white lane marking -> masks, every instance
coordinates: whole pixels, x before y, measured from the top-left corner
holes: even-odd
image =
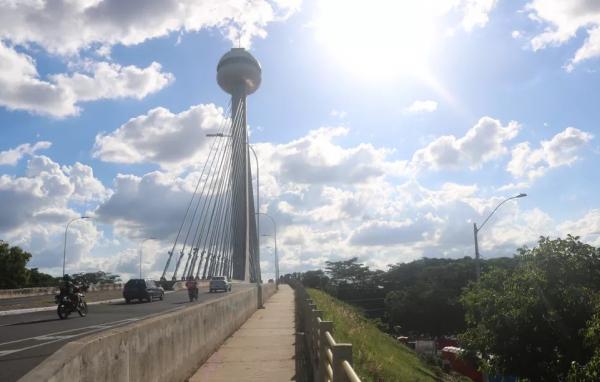
[[[34,340],[43,341],[58,339],[67,339],[72,338],[77,336],[75,333],[74,335],[56,336],[49,336],[47,335],[33,338]]]
[[[0,354],[0,358],[6,355],[31,349],[43,346],[65,340],[60,338],[38,344],[25,347],[21,348],[8,350],[9,354]],[[102,331],[104,329],[95,329],[89,331],[78,334],[77,336],[79,336],[96,332]]]
[[[16,315],[23,314],[40,312],[56,310],[56,306],[48,306],[50,307],[30,308],[17,309],[2,311],[0,311],[0,316]],[[90,305],[107,304],[111,304],[120,302],[124,302],[124,298],[116,298],[118,299],[103,300],[99,301],[89,302],[86,304]],[[165,294],[170,294],[178,291],[166,291]],[[0,325],[1,326],[9,326],[7,325]]]
[[[94,325],[87,327],[70,330],[43,335],[46,337],[51,337],[51,335],[95,327],[94,329],[71,336],[69,337],[78,337],[97,332],[100,332],[107,329],[125,325],[132,322],[141,320],[158,314],[152,313],[144,316],[115,321],[110,325],[107,323],[100,325]],[[43,346],[64,340],[64,338],[57,338],[65,336],[53,336],[56,338],[46,342],[21,348],[2,351],[0,351],[0,358],[6,355],[31,349]],[[29,338],[2,343],[0,345],[1,346],[13,343],[22,342],[27,340],[36,339],[36,337],[31,337]],[[162,312],[157,313],[161,314],[169,313],[184,308],[182,307],[178,307]]]
[[[29,337],[11,341],[0,343],[0,347],[6,345],[35,339],[39,337],[48,336],[54,336],[72,332],[81,331],[87,329],[94,328],[100,325],[91,325],[93,326],[88,326],[61,331],[43,334],[39,336]],[[122,322],[127,323],[138,320],[138,318],[127,318],[129,319],[119,320],[102,324],[103,326],[107,326],[111,327],[118,324]]]

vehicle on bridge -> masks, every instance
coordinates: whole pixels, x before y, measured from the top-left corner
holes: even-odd
[[[209,284],[209,291],[210,293],[215,292],[219,290],[225,291],[226,292],[231,291],[231,284],[227,278],[226,276],[214,276],[210,279]]]
[[[163,301],[164,295],[164,289],[158,285],[152,280],[135,279],[130,279],[125,285],[123,289],[123,297],[128,305],[132,300],[136,299],[141,302],[145,300],[151,302],[156,298]]]
[[[57,309],[57,313],[60,319],[66,319],[73,312],[77,311],[80,316],[83,317],[87,316],[88,309],[84,293],[88,289],[87,285],[82,285],[78,286],[72,283],[71,279],[67,274],[63,278],[65,283],[60,289],[60,293],[55,296],[55,302],[58,304]]]

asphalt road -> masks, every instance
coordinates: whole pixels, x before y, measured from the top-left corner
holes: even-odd
[[[222,296],[222,293],[208,293],[207,288],[200,288],[198,302],[190,303],[186,290],[166,294],[163,301],[155,301],[151,303],[135,303],[130,304],[120,303],[91,305],[87,316],[82,318],[76,313],[71,314],[67,320],[59,320],[56,310],[8,316],[0,316],[0,381],[6,382],[15,381],[24,375],[65,344],[70,341],[81,337],[128,324],[155,315],[183,308],[189,305],[208,301]],[[254,287],[252,284],[233,284],[233,290]]]

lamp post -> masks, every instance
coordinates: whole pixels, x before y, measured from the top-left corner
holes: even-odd
[[[72,218],[67,224],[65,230],[64,240],[63,259],[63,268],[62,270],[63,278],[65,274],[66,256],[67,235],[70,224],[77,220],[87,219],[91,219],[90,218],[89,216],[79,216],[81,217]]]
[[[274,218],[267,214],[267,213],[258,212],[255,214],[259,215],[263,215],[269,218],[271,221],[274,227],[274,239],[275,261],[275,278],[276,284],[278,287],[279,273],[278,253],[277,250],[277,226],[275,221]]]
[[[478,233],[484,226],[494,213],[498,210],[500,206],[512,199],[522,198],[528,196],[524,192],[517,195],[507,198],[498,204],[486,218],[478,228],[476,222],[473,223],[474,241],[475,249],[476,271],[476,280],[479,281],[481,272],[480,267],[480,257],[478,245]]]
[[[156,240],[156,238],[154,237],[149,237],[142,240],[139,245],[140,256],[139,257],[139,278],[142,279],[142,261],[143,249],[143,245],[146,241],[151,240]]]

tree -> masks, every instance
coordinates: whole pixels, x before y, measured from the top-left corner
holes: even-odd
[[[302,274],[302,282],[305,287],[323,289],[327,283],[329,279],[322,270],[316,270],[314,271],[307,271]]]
[[[101,271],[95,272],[77,273],[72,275],[73,280],[75,283],[92,284],[113,284],[120,281],[120,276],[105,272]]]
[[[482,355],[482,367],[491,371],[525,377],[533,381],[553,381],[566,379],[572,364],[585,364],[593,357],[593,350],[585,346],[585,329],[594,313],[595,301],[600,291],[600,250],[581,242],[575,237],[569,235],[566,239],[541,238],[534,249],[521,248],[517,256],[518,263],[512,270],[496,268],[483,275],[479,283],[470,284],[461,299],[466,311],[467,330],[460,338],[463,345],[470,353]]]
[[[27,283],[27,287],[39,287],[52,286],[56,286],[60,284],[60,278],[55,277],[45,273],[39,272],[38,268],[33,268],[29,270],[29,282]]]
[[[596,382],[600,380],[600,295],[596,306],[596,310],[592,318],[588,321],[588,325],[585,331],[584,346],[594,352],[593,355],[585,364],[581,365],[575,361],[571,366],[571,369],[569,373],[568,380],[570,382]]]
[[[8,243],[0,240],[0,289],[13,289],[25,287],[29,280],[29,272],[26,268],[26,264],[31,259],[31,254],[22,250],[22,249],[17,246],[10,247]]]
[[[358,259],[355,257],[348,260],[338,261],[334,262],[326,261],[326,271],[330,276],[332,281],[336,283],[346,283],[357,284],[364,283],[368,280],[370,273],[369,267],[357,262]]]
[[[459,333],[465,329],[464,318],[464,309],[460,303],[459,298],[463,288],[467,286],[470,281],[474,280],[474,264],[471,258],[455,259],[439,259],[425,258],[410,263],[393,265],[384,276],[384,283],[390,291],[386,294],[385,305],[388,324],[395,327],[400,327],[402,333],[407,334],[439,336]]]

